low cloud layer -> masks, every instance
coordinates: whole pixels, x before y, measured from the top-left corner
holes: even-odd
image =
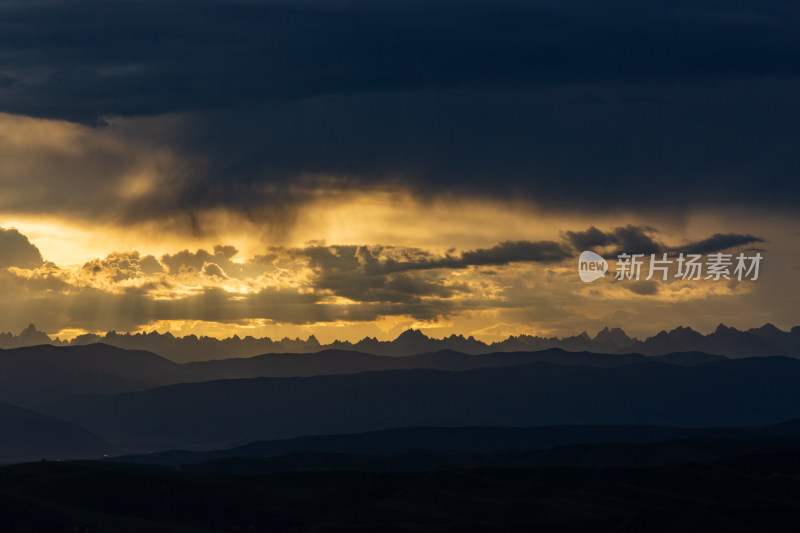
[[[154,324],[192,326],[195,333],[238,327],[306,328],[307,333],[338,325],[342,337],[358,338],[358,333],[378,324],[426,324],[436,328],[451,323],[458,333],[496,331],[498,335],[530,331],[530,324],[560,322],[565,330],[587,327],[587,314],[611,317],[614,306],[597,315],[600,303],[616,302],[645,316],[657,309],[712,306],[721,301],[748,298],[754,286],[680,282],[647,282],[584,284],[577,280],[574,263],[583,248],[627,249],[637,246],[654,246],[654,253],[681,247],[653,227],[632,225],[603,229],[592,226],[582,231],[564,232],[560,240],[508,241],[490,247],[440,252],[403,246],[310,244],[304,247],[270,247],[257,256],[243,257],[233,245],[219,245],[210,250],[178,251],[157,257],[133,251],[112,253],[73,268],[42,261],[38,249],[16,230],[0,231],[4,264],[0,271],[0,288],[13,305],[0,312],[0,320],[12,330],[31,321],[52,333],[60,331],[136,331]],[[719,234],[684,245],[693,251],[740,250],[763,239],[751,235]],[[782,304],[770,312],[781,314]],[[630,250],[644,254],[643,247]]]

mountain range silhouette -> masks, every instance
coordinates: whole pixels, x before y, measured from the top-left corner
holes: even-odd
[[[455,335],[439,339],[429,337],[419,330],[411,329],[405,331],[392,341],[382,341],[368,337],[354,343],[336,340],[328,344],[321,344],[313,335],[304,340],[299,338],[275,340],[268,338],[241,337],[235,336],[223,339],[192,335],[177,337],[168,332],[128,333],[109,332],[104,335],[85,334],[68,341],[52,338],[31,324],[19,334],[0,333],[0,347],[5,349],[44,344],[59,346],[74,346],[101,343],[126,349],[149,351],[178,362],[197,361],[237,357],[250,357],[267,353],[313,353],[331,349],[338,350],[353,350],[376,355],[405,356],[451,349],[466,354],[484,354],[496,352],[533,351],[557,348],[569,351],[590,351],[596,353],[640,353],[646,355],[660,355],[684,351],[700,351],[710,354],[738,357],[778,355],[800,357],[800,325],[784,331],[769,323],[757,328],[752,328],[744,331],[721,324],[711,333],[704,335],[688,327],[678,327],[670,331],[662,331],[643,340],[631,337],[619,328],[604,328],[591,338],[586,331],[571,337],[543,337],[531,335],[510,336],[503,341],[486,343],[471,336]]]

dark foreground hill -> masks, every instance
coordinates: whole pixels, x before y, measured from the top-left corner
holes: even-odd
[[[113,453],[114,449],[97,436],[71,423],[56,418],[44,416],[31,411],[0,402],[0,464],[37,460],[42,458],[57,459],[96,458],[106,454]]]
[[[763,425],[800,417],[800,360],[781,357],[715,361],[689,367],[653,362],[606,368],[556,365],[545,363],[454,372],[431,370],[406,370],[301,378],[263,378],[174,385],[150,390],[107,396],[86,396],[50,405],[45,411],[79,424],[127,451],[143,451],[176,448],[215,449],[255,441],[318,434],[351,433],[412,426],[525,426],[569,424],[647,424],[681,426],[718,426]]]
[[[181,366],[149,352],[125,350],[100,344],[86,346],[60,347],[44,345],[6,350],[0,350],[0,400],[25,407],[34,407],[40,404],[60,400],[74,395],[96,393],[113,393],[151,388],[155,386],[181,381],[176,373]]]
[[[0,401],[32,408],[76,395],[95,394],[112,394],[140,390],[177,383],[239,378],[308,376],[355,373],[369,371],[424,368],[447,370],[464,370],[473,368],[511,366],[536,362],[548,362],[561,365],[581,365],[609,367],[655,360],[672,364],[691,365],[720,359],[720,357],[697,352],[670,354],[653,358],[635,354],[599,354],[584,352],[568,352],[556,349],[533,352],[518,352],[471,355],[447,350],[406,357],[391,357],[344,350],[329,350],[312,354],[269,354],[252,357],[179,364],[149,352],[125,350],[101,344],[82,346],[57,347],[44,345],[0,351]]]
[[[468,465],[501,464],[518,466],[523,463],[557,465],[602,463],[608,465],[658,463],[669,462],[679,456],[688,459],[710,459],[754,449],[774,446],[779,447],[800,441],[800,419],[768,426],[707,428],[630,425],[507,427],[421,427],[399,428],[355,434],[313,435],[281,440],[255,442],[236,448],[208,451],[171,450],[157,453],[111,457],[108,461],[179,467],[221,460],[276,460],[251,464],[258,469],[306,469],[355,468],[360,463],[364,469],[406,469],[416,463],[422,470],[449,464]],[[549,452],[531,454],[545,450]]]
[[[36,463],[0,469],[0,531],[21,533],[90,531],[98,533],[191,532],[378,531],[545,531],[686,532],[796,531],[800,516],[800,450],[773,450],[715,461],[671,464],[656,467],[471,469],[412,473],[340,472],[308,472],[237,476],[171,472],[104,464]]]
[[[460,469],[488,468],[575,467],[632,467],[657,466],[679,462],[698,462],[722,459],[747,453],[756,453],[777,448],[774,441],[727,439],[685,439],[662,442],[632,443],[606,443],[564,446],[518,453],[460,454],[441,453],[437,454],[412,453],[402,454],[370,454],[303,452],[258,459],[250,458],[222,458],[200,463],[177,465],[175,469],[190,473],[244,475],[279,472],[361,471],[378,472],[418,472]],[[788,449],[800,449],[800,437],[793,440],[780,440],[780,447]]]

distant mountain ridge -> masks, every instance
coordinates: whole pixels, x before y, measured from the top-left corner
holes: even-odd
[[[128,350],[103,344],[93,344],[84,346],[58,346],[44,345],[0,350],[0,400],[30,408],[82,394],[114,394],[185,382],[200,382],[221,379],[236,379],[260,377],[302,377],[406,369],[468,370],[477,368],[514,366],[538,362],[569,366],[610,367],[653,361],[676,365],[695,365],[726,358],[697,352],[686,352],[650,357],[639,354],[601,354],[554,349],[532,352],[502,352],[474,355],[448,350],[402,357],[375,355],[355,351],[333,350],[302,354],[290,353],[261,355],[252,357],[178,363],[153,353],[141,350]]]
[[[688,327],[680,327],[640,340],[629,336],[620,328],[605,328],[592,338],[586,332],[570,337],[544,337],[528,335],[511,336],[501,342],[485,343],[470,336],[454,335],[441,339],[430,338],[419,330],[409,329],[390,342],[367,337],[355,343],[337,340],[329,344],[322,344],[312,335],[306,340],[285,338],[278,341],[267,338],[241,337],[235,336],[224,339],[191,335],[177,338],[169,332],[161,334],[156,332],[131,334],[112,331],[102,336],[93,334],[82,335],[70,341],[54,339],[30,325],[18,335],[0,332],[0,348],[13,348],[43,344],[62,346],[72,346],[102,343],[125,349],[149,351],[178,362],[198,361],[240,357],[250,357],[267,353],[314,353],[330,349],[357,351],[376,355],[403,356],[447,350],[476,355],[496,352],[535,351],[558,348],[568,351],[588,351],[596,353],[640,353],[646,355],[662,355],[675,352],[696,351],[731,357],[782,355],[800,357],[800,325],[784,331],[771,324],[743,331],[720,324],[714,332],[704,335]]]
[[[414,426],[507,426],[636,424],[682,426],[722,426],[765,425],[800,418],[800,360],[786,357],[758,357],[745,359],[720,359],[689,366],[652,361],[602,368],[583,365],[565,366],[544,362],[502,367],[486,367],[463,371],[421,370],[398,370],[304,377],[233,379],[173,385],[135,392],[74,397],[41,407],[41,412],[76,423],[127,453],[173,448],[218,449],[260,440],[276,440],[316,434],[355,433]]]

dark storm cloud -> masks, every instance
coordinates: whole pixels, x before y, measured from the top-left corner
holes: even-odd
[[[625,288],[634,293],[635,294],[647,296],[650,295],[655,295],[659,293],[659,286],[657,282],[651,281],[643,281],[630,284],[626,284]]]
[[[248,111],[224,110],[192,114],[183,133],[173,141],[183,152],[207,154],[195,185],[181,200],[186,206],[227,203],[244,206],[256,215],[259,203],[279,206],[301,203],[305,198],[285,185],[304,175],[312,186],[315,175],[340,177],[336,185],[356,188],[399,184],[411,187],[422,200],[435,193],[462,192],[531,199],[546,209],[576,208],[600,211],[617,208],[643,212],[651,208],[678,210],[690,205],[756,205],[777,208],[797,208],[800,134],[800,107],[795,96],[800,90],[800,77],[777,79],[734,78],[722,80],[646,80],[500,85],[460,85],[404,91],[349,93],[261,105]],[[276,195],[266,195],[258,189],[262,183],[274,184]]]
[[[43,263],[43,259],[40,252],[37,247],[30,243],[27,237],[21,234],[15,229],[8,229],[0,228],[0,268],[16,267],[29,269],[40,267]]]
[[[653,227],[628,225],[604,231],[593,226],[584,231],[569,231],[564,234],[565,242],[545,241],[517,241],[500,243],[490,248],[470,250],[439,256],[423,249],[376,246],[313,246],[283,251],[295,257],[307,258],[309,267],[315,272],[313,287],[354,301],[367,302],[402,303],[420,302],[424,298],[469,297],[473,291],[467,284],[446,283],[448,270],[488,266],[502,266],[517,262],[548,264],[571,259],[585,249],[613,247],[609,255],[670,253],[683,252],[705,254],[765,240],[752,235],[728,234],[716,234],[706,239],[676,247],[670,247],[658,238],[659,231]],[[638,294],[651,295],[657,293],[649,283],[630,289]]]
[[[610,244],[619,242],[615,234],[604,232],[593,226],[586,230],[577,232],[571,231],[565,232],[569,240],[576,249],[587,250],[594,248],[606,246]]]
[[[665,246],[653,237],[657,232],[653,227],[628,225],[606,232],[602,231],[593,226],[584,231],[575,232],[571,231],[565,232],[567,238],[577,250],[586,250],[615,244],[619,249],[613,254],[626,253],[637,253],[648,254],[657,253],[665,249]]]
[[[800,52],[795,30],[799,9],[790,1],[763,3],[739,1],[714,3],[621,1],[612,3],[590,0],[569,3],[504,1],[430,2],[235,2],[223,0],[134,4],[119,2],[17,2],[4,4],[0,24],[0,44],[9,54],[4,75],[7,109],[40,115],[91,119],[106,114],[136,115],[209,108],[229,108],[266,100],[291,100],[328,94],[451,86],[467,83],[565,82],[595,80],[669,79],[736,75],[797,74]]]
[[[756,243],[767,242],[762,238],[748,234],[725,234],[717,233],[708,238],[671,247],[656,239],[659,232],[653,227],[628,225],[608,231],[603,231],[593,226],[583,231],[568,231],[564,233],[568,241],[578,250],[590,250],[612,245],[618,248],[612,255],[617,255],[624,252],[629,254],[636,253],[648,254],[659,253],[676,253],[680,252],[700,254],[706,254],[730,249],[736,247]]]
[[[421,249],[374,246],[312,246],[292,252],[309,257],[311,267],[333,272],[360,270],[367,274],[381,274],[419,270],[427,270],[443,268],[455,269],[475,266],[504,265],[514,262],[554,263],[572,257],[573,251],[565,244],[552,241],[506,241],[495,245],[490,248],[481,248],[443,256],[437,256]]]
[[[560,243],[549,241],[540,241],[536,242],[526,241],[507,241],[498,244],[488,249],[480,249],[464,252],[456,263],[460,266],[478,266],[503,265],[513,262],[524,261],[546,263],[558,262],[572,256],[572,251]]]
[[[717,233],[710,237],[701,241],[691,242],[679,247],[676,247],[674,251],[684,251],[688,253],[705,254],[726,250],[736,247],[754,243],[761,243],[766,241],[763,239],[752,235],[728,234],[723,234]]]
[[[425,250],[375,246],[314,246],[290,252],[310,259],[308,265],[316,272],[314,287],[355,301],[393,303],[420,303],[427,298],[449,298],[457,296],[470,296],[472,291],[467,284],[447,282],[447,273],[430,272],[436,270],[448,270],[491,265],[499,266],[517,262],[554,263],[573,256],[572,250],[564,244],[548,241],[515,241],[500,243],[490,248],[471,250],[439,257]]]
[[[312,283],[317,290],[330,291],[337,296],[344,297],[354,302],[396,304],[419,304],[426,300],[430,307],[435,301],[456,296],[469,296],[471,291],[467,285],[459,284],[445,283],[446,277],[442,275],[435,275],[414,273],[365,276],[358,272],[353,272],[347,275],[331,277],[323,275]]]
[[[189,178],[158,212],[187,211],[200,207],[231,206],[252,216],[291,221],[293,207],[307,198],[287,185],[301,176],[338,176],[357,188],[400,180],[422,192],[459,190],[506,195],[519,192],[547,206],[606,209],[612,206],[682,208],[688,203],[751,204],[796,208],[800,107],[795,96],[800,90],[800,8],[793,2],[605,2],[483,1],[457,2],[176,2],[147,4],[70,2],[13,2],[0,5],[0,47],[4,60],[0,76],[0,111],[94,123],[101,117],[185,113],[186,123],[163,142],[198,161],[185,170]]]
[[[656,253],[662,250],[663,244],[656,241],[652,235],[657,231],[653,228],[647,227],[640,227],[632,225],[628,225],[624,227],[619,227],[614,230],[614,234],[620,249],[615,254],[626,253],[638,253],[649,254]]]

